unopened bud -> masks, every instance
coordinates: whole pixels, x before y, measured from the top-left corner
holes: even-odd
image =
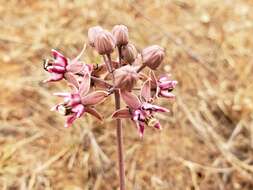
[[[151,69],[155,70],[161,63],[163,61],[165,54],[164,48],[161,47],[157,45],[152,45],[154,46],[150,46],[144,49],[143,48],[142,54],[143,64],[147,66]]]
[[[128,30],[126,26],[122,25],[118,25],[114,26],[114,27],[112,31],[113,36],[115,37],[116,45],[119,46],[125,45],[128,44]]]
[[[134,67],[130,65],[126,65],[114,71],[115,77],[115,86],[120,89],[123,90],[131,91],[135,84],[136,84],[138,77],[138,75]]]
[[[138,54],[138,53],[134,45],[130,44],[125,45],[127,46],[122,46],[122,58],[126,63],[131,64],[134,62]]]
[[[98,33],[103,31],[103,28],[99,26],[97,26],[89,28],[88,32],[88,36],[89,44],[93,47],[94,47],[94,43],[97,35]]]
[[[103,30],[105,31],[102,31],[97,34],[94,42],[95,48],[98,52],[98,53],[102,55],[107,54],[111,54],[113,51],[115,47],[115,42],[114,38],[110,32]]]

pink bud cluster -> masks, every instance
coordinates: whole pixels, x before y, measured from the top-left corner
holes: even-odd
[[[154,72],[164,60],[165,54],[164,48],[154,45],[144,48],[140,53],[133,44],[129,42],[129,37],[128,28],[123,25],[115,25],[111,32],[99,26],[91,27],[88,31],[88,38],[89,44],[97,53],[103,57],[103,62],[96,64],[79,61],[85,49],[85,47],[79,55],[73,59],[69,59],[57,51],[52,49],[52,59],[45,60],[44,65],[44,69],[50,73],[50,77],[44,82],[52,82],[59,81],[63,79],[69,84],[71,91],[67,92],[55,93],[55,95],[63,98],[63,102],[53,107],[52,109],[67,117],[65,127],[71,126],[75,120],[83,116],[87,113],[100,120],[104,118],[94,107],[105,100],[116,91],[120,91],[121,96],[127,107],[115,111],[112,115],[112,118],[130,118],[135,124],[141,137],[143,135],[145,127],[153,127],[161,130],[161,124],[155,116],[156,112],[168,112],[169,110],[160,106],[155,105],[155,101],[161,97],[172,99],[175,97],[172,92],[178,82],[171,79],[170,76],[164,75],[156,77]],[[144,71],[146,67],[150,70],[147,75]],[[112,57],[116,57],[114,61]]]

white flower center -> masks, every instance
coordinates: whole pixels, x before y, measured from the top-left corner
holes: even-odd
[[[66,115],[67,111],[66,107],[64,105],[60,105],[58,108],[58,112],[63,115]]]

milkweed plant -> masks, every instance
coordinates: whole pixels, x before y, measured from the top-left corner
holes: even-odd
[[[63,102],[56,105],[50,110],[58,112],[66,117],[66,121],[64,127],[69,127],[78,119],[88,114],[101,121],[103,117],[95,108],[96,105],[106,100],[109,96],[113,95],[115,100],[115,110],[112,114],[112,118],[116,120],[119,167],[119,172],[120,190],[125,190],[125,173],[123,153],[123,132],[121,119],[132,119],[140,137],[143,137],[144,131],[146,127],[152,127],[161,131],[162,128],[159,121],[154,115],[158,112],[169,112],[169,110],[156,104],[157,99],[161,98],[174,99],[175,95],[172,92],[178,82],[171,79],[170,75],[166,74],[159,76],[155,76],[155,71],[161,64],[165,56],[164,48],[157,45],[148,46],[139,53],[136,48],[129,40],[128,28],[123,25],[116,25],[110,32],[99,26],[91,27],[88,31],[88,36],[89,44],[103,59],[102,64],[90,64],[82,62],[80,59],[85,50],[85,46],[79,55],[72,59],[68,58],[59,52],[52,49],[52,58],[44,60],[44,68],[51,76],[43,82],[55,82],[65,80],[70,88],[69,92],[60,92],[53,94],[63,99]],[[121,98],[127,106],[121,109]],[[113,61],[112,54],[117,51],[116,59]],[[144,73],[144,69],[149,69],[149,71]]]

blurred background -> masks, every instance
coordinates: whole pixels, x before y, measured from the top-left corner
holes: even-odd
[[[158,115],[164,128],[161,132],[147,128],[143,139],[140,139],[133,124],[128,121],[124,122],[124,132],[127,190],[253,190],[253,178],[253,82],[253,53],[253,2],[249,0],[133,0],[126,1],[116,0],[60,0],[56,1],[42,0],[0,0],[0,190],[49,190],[53,189],[80,190],[110,190],[118,188],[116,143],[114,122],[109,117],[111,113],[108,108],[113,106],[110,100],[98,106],[100,111],[105,114],[105,123],[100,123],[89,116],[77,121],[73,127],[68,129],[63,128],[65,118],[48,110],[60,100],[52,96],[53,92],[63,91],[67,89],[64,82],[49,85],[41,83],[47,76],[42,67],[42,59],[50,57],[51,48],[57,49],[69,57],[75,57],[87,41],[87,31],[90,26],[99,25],[110,30],[114,24],[124,24],[128,26],[131,40],[140,50],[148,45],[157,44],[166,48],[166,59],[157,73],[170,73],[179,83],[174,93],[177,97],[175,102],[162,99],[159,103],[172,111],[169,115]],[[89,47],[82,59],[88,63],[99,63],[101,58]]]

